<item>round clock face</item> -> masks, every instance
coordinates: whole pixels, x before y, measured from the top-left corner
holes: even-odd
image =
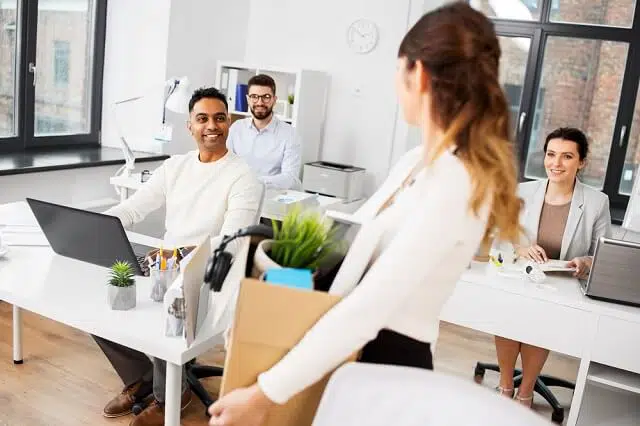
[[[378,29],[375,23],[369,20],[361,19],[353,22],[349,27],[347,33],[347,41],[349,46],[354,52],[362,54],[372,51],[376,46],[378,39]]]

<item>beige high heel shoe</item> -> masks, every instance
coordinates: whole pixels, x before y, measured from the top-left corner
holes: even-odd
[[[533,394],[527,397],[523,397],[518,394],[515,395],[515,400],[519,403],[529,408],[533,408]]]
[[[514,389],[510,388],[512,389],[505,388],[501,386],[496,386],[495,391],[496,389],[496,392],[503,396],[505,396],[509,398],[513,398],[514,396]]]

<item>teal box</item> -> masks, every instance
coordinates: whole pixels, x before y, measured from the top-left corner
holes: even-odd
[[[264,277],[265,281],[271,283],[299,289],[313,290],[313,278],[311,270],[307,269],[285,268],[272,268],[267,270]]]

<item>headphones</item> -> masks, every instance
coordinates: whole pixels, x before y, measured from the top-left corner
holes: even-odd
[[[217,292],[221,290],[227,275],[233,262],[233,255],[225,250],[227,245],[232,241],[238,238],[248,236],[259,236],[267,238],[273,238],[274,234],[271,226],[261,224],[259,225],[254,225],[238,230],[236,233],[229,236],[224,236],[222,240],[207,263],[204,276],[204,282],[210,286],[211,290]]]

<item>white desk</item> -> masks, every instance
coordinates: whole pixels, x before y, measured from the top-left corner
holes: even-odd
[[[577,280],[569,277],[547,277],[546,282],[540,285],[514,277],[497,276],[486,273],[486,264],[475,264],[462,276],[441,315],[441,320],[476,330],[528,343],[581,359],[581,361],[568,419],[567,425],[605,424],[592,420],[611,416],[622,415],[621,410],[627,410],[629,419],[640,415],[640,324],[640,308],[629,307],[590,299],[582,294]],[[616,395],[607,395],[600,385],[615,389]],[[636,401],[635,407],[629,404],[629,399]],[[623,425],[621,421],[607,424]]]
[[[346,203],[343,199],[334,197],[317,195],[316,199],[318,206],[322,211],[327,209],[340,211],[346,213],[353,213],[361,206],[364,200],[360,200]],[[130,192],[139,189],[143,184],[140,179],[140,173],[136,173],[129,176],[115,176],[110,178],[110,183],[119,190],[121,202],[130,197]],[[270,203],[265,201],[273,199],[279,195],[290,194],[300,194],[300,191],[286,190],[278,190],[270,189],[266,191],[261,217],[268,219],[274,219],[278,220],[282,219],[282,214],[278,211],[274,211],[269,208]]]
[[[134,309],[126,311],[114,311],[108,306],[106,285],[109,269],[56,255],[50,247],[12,246],[6,258],[0,259],[0,299],[13,305],[13,358],[16,363],[22,363],[22,341],[21,310],[25,309],[82,331],[96,335],[140,351],[154,357],[167,361],[165,416],[165,426],[178,426],[180,417],[181,366],[223,341],[222,328],[213,326],[211,309],[192,345],[187,347],[185,339],[164,337],[162,318],[162,304],[150,300],[151,283],[149,278],[136,277],[137,305]],[[157,247],[158,240],[130,232],[129,237],[131,241]],[[11,218],[3,217],[3,212],[16,212],[15,205],[10,209],[5,205],[0,205],[0,223],[11,222]],[[243,268],[231,268],[228,279],[233,280],[237,273],[244,274]],[[26,214],[30,214],[26,203],[22,203]],[[243,250],[248,251],[248,240]]]

